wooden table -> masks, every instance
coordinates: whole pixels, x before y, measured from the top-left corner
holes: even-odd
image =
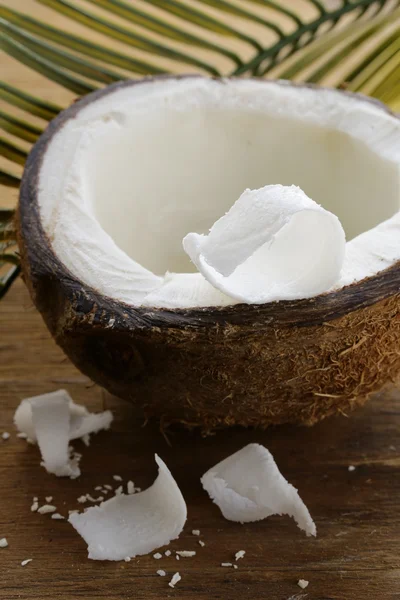
[[[1,483],[0,538],[6,536],[10,547],[0,550],[0,598],[5,600],[150,599],[159,598],[245,600],[390,600],[400,597],[400,422],[399,395],[375,400],[348,418],[327,420],[311,429],[282,427],[263,432],[235,429],[204,439],[199,434],[178,430],[170,433],[170,447],[154,423],[142,428],[142,420],[128,404],[106,401],[114,411],[116,419],[111,431],[95,435],[88,449],[79,442],[74,445],[83,453],[81,478],[73,481],[48,475],[40,466],[38,449],[16,437],[12,422],[14,410],[22,398],[65,387],[76,401],[98,410],[104,405],[104,395],[73,367],[52,340],[30,300],[22,282],[18,282],[0,306],[0,430],[12,433],[9,440],[0,442],[0,479]],[[120,485],[111,477],[116,473],[144,489],[155,477],[154,451],[159,453],[173,472],[188,504],[188,521],[181,538],[170,545],[171,550],[197,550],[197,556],[176,561],[173,557],[156,560],[151,556],[140,557],[128,563],[88,561],[85,543],[67,522],[51,520],[50,516],[30,512],[33,496],[53,496],[53,502],[64,515],[68,509],[83,508],[76,500],[83,493],[97,494],[93,487],[106,483]],[[308,539],[288,517],[272,517],[260,523],[241,525],[226,521],[201,487],[199,477],[216,462],[250,442],[261,442],[273,453],[282,472],[299,490],[317,524],[318,538]],[[162,567],[170,576],[178,570],[183,578],[174,590],[168,587],[168,578],[159,577],[155,572]],[[237,570],[221,567],[219,563],[232,561],[236,550],[247,551]],[[206,547],[200,547],[191,529],[200,529]],[[311,582],[304,592],[296,584],[301,578]],[[19,564],[28,557],[34,560],[24,568]],[[349,473],[348,465],[356,466],[355,471]]]
[[[376,400],[349,418],[329,420],[311,429],[283,427],[263,432],[235,429],[204,439],[197,433],[175,431],[170,433],[170,447],[154,423],[142,428],[142,419],[127,405],[113,401],[115,421],[111,431],[94,436],[90,448],[75,444],[83,453],[81,478],[73,481],[50,476],[39,466],[39,450],[16,437],[12,423],[13,413],[22,398],[65,387],[76,401],[98,410],[105,404],[101,391],[75,369],[51,340],[22,283],[18,281],[5,300],[0,303],[0,430],[12,433],[8,441],[0,441],[0,538],[7,537],[10,547],[0,550],[0,600],[101,600],[143,600],[171,598],[213,600],[392,600],[400,597],[400,394]],[[33,496],[51,496],[60,513],[66,514],[68,509],[81,508],[76,499],[83,493],[94,493],[94,486],[106,483],[118,485],[111,477],[117,474],[143,488],[150,484],[156,475],[154,451],[166,461],[182,490],[188,505],[188,522],[180,539],[171,544],[171,550],[197,550],[197,556],[185,559],[141,557],[126,563],[95,562],[87,560],[86,545],[69,524],[30,511]],[[260,523],[241,525],[226,521],[201,487],[199,477],[219,460],[252,441],[265,444],[273,453],[282,472],[299,490],[317,524],[318,539],[308,539],[288,517],[272,517]],[[2,76],[10,83],[62,106],[71,102],[73,95],[5,56],[1,60]],[[30,0],[3,0],[5,4],[62,27],[63,20],[52,11]],[[237,570],[221,568],[220,563],[233,561],[235,552],[242,549],[247,551]],[[169,579],[178,570],[183,578],[174,591],[168,587]],[[16,192],[9,189],[2,197],[1,204],[14,205]],[[201,548],[191,529],[199,529],[206,546]],[[296,584],[302,578],[311,582],[305,591]],[[155,572],[161,568],[168,572],[168,578],[159,577]],[[28,557],[34,560],[24,568],[19,564]],[[352,472],[347,471],[349,464],[358,467]],[[78,25],[75,31],[88,35]]]

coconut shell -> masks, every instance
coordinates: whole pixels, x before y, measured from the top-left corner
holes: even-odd
[[[400,381],[400,262],[374,276],[334,292],[303,300],[274,302],[269,304],[170,310],[132,307],[104,296],[77,279],[56,256],[41,223],[38,204],[38,178],[43,156],[53,135],[84,106],[120,86],[138,85],[138,82],[122,82],[94,93],[77,102],[53,120],[28,157],[23,177],[16,220],[23,275],[33,300],[55,340],[79,369],[114,395],[132,402],[143,409],[146,416],[156,416],[166,424],[177,421],[189,426],[200,426],[206,430],[232,425],[259,426],[289,422],[310,425],[329,415],[346,414],[373,394]]]

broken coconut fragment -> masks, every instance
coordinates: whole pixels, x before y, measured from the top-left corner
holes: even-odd
[[[207,235],[190,233],[183,240],[184,249],[203,276],[216,288],[236,300],[247,303],[258,304],[279,300],[289,300],[312,297],[328,290],[339,278],[344,260],[346,243],[344,230],[338,218],[313,201],[298,186],[268,185],[262,188],[253,190],[247,189],[225,215],[215,222]]]
[[[201,482],[204,488],[219,508],[226,519],[243,523],[257,521],[275,514],[286,514],[293,517],[299,527],[305,531],[307,535],[316,535],[316,528],[307,508],[301,499],[296,489],[283,477],[278,468],[271,453],[264,447],[258,444],[250,444],[219,463],[202,476]]]
[[[177,485],[165,463],[156,454],[155,459],[159,467],[159,473],[153,485],[143,492],[129,495],[122,494],[114,497],[104,502],[99,506],[92,507],[80,514],[70,514],[69,521],[88,544],[88,557],[95,560],[123,560],[127,556],[132,557],[149,553],[177,538],[181,532],[186,521],[187,511],[184,499]]]
[[[26,435],[28,439],[38,443],[43,461],[43,465],[49,473],[76,478],[81,474],[78,465],[80,455],[71,456],[72,448],[68,446],[70,440],[85,437],[102,429],[108,429],[112,421],[112,413],[108,411],[96,414],[89,413],[85,407],[74,403],[67,391],[63,390],[57,391],[23,400],[15,412],[14,421],[18,430]]]

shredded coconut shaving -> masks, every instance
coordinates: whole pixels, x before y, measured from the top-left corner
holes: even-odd
[[[177,583],[182,579],[179,573],[180,572],[178,572],[174,574],[171,580],[168,585],[172,588],[174,588]]]
[[[1,538],[0,541],[0,548],[4,548],[8,547],[8,542],[6,538]]]
[[[46,504],[38,508],[37,512],[40,514],[46,514],[55,512],[57,509],[54,505]]]
[[[241,302],[258,304],[280,300],[312,297],[328,290],[339,278],[345,255],[346,242],[344,231],[338,218],[314,202],[297,186],[269,185],[257,190],[246,189],[229,211],[212,226],[208,235],[190,233],[183,239],[183,247],[205,279],[220,291]]]
[[[158,477],[150,488],[142,492],[131,495],[122,495],[115,496],[98,506],[91,507],[83,513],[70,515],[69,521],[88,544],[89,558],[97,560],[123,560],[127,556],[134,556],[147,554],[177,538],[183,529],[187,513],[185,501],[174,479],[163,461],[156,454],[156,461],[159,467]]]
[[[308,587],[309,583],[309,581],[302,579],[301,578],[298,582],[298,586],[303,589],[306,589]]]
[[[275,514],[286,514],[293,517],[299,527],[305,531],[307,535],[316,535],[316,528],[307,508],[296,490],[281,474],[270,452],[264,447],[258,444],[250,444],[219,463],[205,474],[201,480],[204,488],[219,507],[223,515],[229,520],[240,522],[251,522],[261,520]]]
[[[17,429],[33,441],[38,443],[43,460],[41,464],[45,467],[48,472],[60,476],[68,476],[74,479],[80,475],[80,470],[78,464],[81,455],[73,452],[73,448],[69,444],[70,440],[80,438],[103,429],[108,429],[112,420],[112,414],[109,410],[98,414],[90,414],[85,407],[75,404],[65,389],[23,400],[17,409],[14,418]]]
[[[21,562],[21,566],[24,567],[31,562],[32,562],[33,559],[26,559]]]

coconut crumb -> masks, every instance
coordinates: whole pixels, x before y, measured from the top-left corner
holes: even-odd
[[[120,482],[122,481],[122,477],[119,475],[113,475],[113,479],[116,481]]]
[[[46,502],[50,504],[52,502],[53,498],[53,496],[48,496],[46,497],[45,498]]]
[[[111,491],[113,489],[111,485],[107,484],[106,483],[103,487],[109,491]]]
[[[221,563],[221,567],[232,567],[233,565],[232,563],[228,562],[223,562],[225,563]]]
[[[201,540],[198,540],[198,544],[202,547],[206,546],[205,545],[205,542]]]
[[[20,432],[16,434],[17,437],[23,439],[27,439],[28,437],[26,433],[24,432]]]
[[[180,572],[178,572],[174,574],[171,580],[168,585],[172,588],[174,588],[177,583],[182,579],[179,573]]]
[[[127,493],[130,495],[135,493],[135,489],[134,482],[132,481],[128,481],[127,486]]]
[[[38,501],[36,500],[34,500],[32,504],[30,509],[32,512],[36,512],[38,510],[39,506]]]
[[[354,472],[356,469],[357,468],[353,465],[349,465],[348,467],[348,471],[350,472]]]
[[[171,556],[171,552],[170,550],[166,550],[165,552],[165,556],[167,556],[167,557]]]
[[[176,560],[180,560],[180,556],[178,554],[175,556]]]
[[[300,579],[297,584],[300,588],[305,589],[308,587],[309,583],[309,581],[302,579]]]
[[[52,519],[57,520],[65,520],[65,517],[63,516],[59,513],[53,513],[51,516]]]
[[[193,530],[192,531],[192,535],[199,536],[200,534],[200,530],[196,529],[195,529]]]
[[[102,496],[100,496],[97,498],[92,497],[90,494],[86,494],[86,496],[87,500],[94,503],[103,501],[104,499],[104,497]]]
[[[26,559],[21,562],[21,566],[23,567],[30,563],[30,561],[31,563],[33,559]]]
[[[4,548],[8,547],[8,542],[6,538],[2,538],[1,540],[0,538],[0,548]]]
[[[161,569],[159,569],[158,571],[157,569],[157,574],[162,577],[166,576],[166,571]]]
[[[236,561],[243,558],[244,557],[246,552],[243,550],[241,550],[237,552],[236,551],[235,558]]]
[[[102,491],[102,486],[97,486],[93,489],[96,491]]]
[[[125,563],[126,562],[130,562],[131,561],[131,557],[128,556],[124,558]]]
[[[81,496],[77,498],[78,503],[85,503],[89,500],[87,500],[87,495],[81,495]]]
[[[3,432],[2,435],[2,439],[5,441],[9,439],[10,437],[10,433],[6,432]]]
[[[44,506],[39,507],[37,512],[40,514],[45,514],[52,513],[56,511],[56,506],[48,504],[42,505]]]
[[[232,565],[234,569],[238,569],[238,566],[235,564]]]
[[[162,558],[162,554],[160,553],[155,553],[153,556],[154,559],[158,560]]]
[[[115,489],[115,496],[118,496],[123,494],[123,487],[122,485],[120,486],[119,487]]]
[[[176,554],[183,558],[188,557],[192,557],[196,555],[196,551],[190,551],[184,550],[182,551],[176,551]]]

